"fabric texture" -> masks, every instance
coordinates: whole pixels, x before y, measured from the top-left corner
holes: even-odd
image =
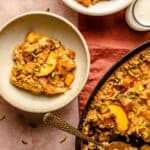
[[[128,26],[125,21],[125,10],[124,10],[120,12],[109,16],[99,17],[92,17],[81,15],[79,15],[79,28],[82,33],[87,41],[89,47],[91,59],[91,68],[89,78],[87,83],[85,87],[81,93],[80,93],[79,97],[80,115],[90,95],[98,82],[111,66],[118,60],[128,52],[140,44],[148,40],[150,40],[150,32],[140,32],[134,31],[128,27]]]

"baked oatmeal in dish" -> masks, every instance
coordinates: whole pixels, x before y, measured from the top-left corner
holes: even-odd
[[[94,5],[99,2],[103,0],[78,0],[76,1],[87,7],[91,6],[89,5]],[[103,1],[107,1],[109,0],[105,0]]]
[[[27,35],[24,42],[20,45],[16,46],[13,52],[13,56],[14,64],[11,72],[10,81],[11,83],[19,88],[29,91],[30,91],[36,94],[42,94],[42,93],[47,95],[60,94],[65,93],[70,87],[75,77],[73,72],[75,69],[75,52],[69,49],[66,49],[59,40],[54,39],[35,32],[31,32],[27,34]]]
[[[150,89],[150,47],[146,49],[133,56],[124,63],[115,71],[113,73],[107,80],[103,85],[97,92],[92,101],[89,108],[84,120],[82,130],[83,133],[95,139],[101,143],[101,146],[97,146],[92,143],[83,142],[81,150],[142,150],[150,150]],[[132,145],[129,143],[133,143]],[[136,144],[140,144],[137,146]]]

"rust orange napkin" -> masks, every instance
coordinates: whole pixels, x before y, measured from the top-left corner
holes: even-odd
[[[91,93],[95,87],[98,82],[110,67],[119,59],[128,52],[140,44],[148,40],[150,40],[150,32],[136,32],[129,28],[125,21],[125,11],[122,11],[118,13],[113,15],[101,17],[91,17],[87,16],[79,15],[79,28],[80,30],[83,34],[87,41],[89,47],[91,59],[91,68],[89,78],[87,83],[85,87],[79,96],[79,97],[80,115]]]

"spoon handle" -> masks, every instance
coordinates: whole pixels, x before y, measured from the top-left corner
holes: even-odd
[[[99,145],[99,143],[93,139],[83,134],[78,130],[76,128],[69,124],[65,121],[61,119],[61,118],[57,116],[52,113],[48,113],[44,115],[43,119],[44,123],[52,126],[56,128],[64,131],[73,135],[77,136],[79,138],[89,142],[96,143],[94,144]]]

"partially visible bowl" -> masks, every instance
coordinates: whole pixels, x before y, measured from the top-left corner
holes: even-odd
[[[25,111],[36,113],[42,113],[50,111],[54,111],[63,107],[70,103],[80,92],[84,86],[87,80],[89,72],[90,64],[90,58],[89,54],[88,47],[83,37],[76,27],[64,18],[54,14],[45,12],[30,12],[18,16],[12,19],[1,28],[0,33],[0,89],[0,93],[3,98],[9,103],[15,107]],[[11,84],[9,80],[10,76],[11,68],[13,64],[12,54],[15,46],[23,42],[25,38],[25,36],[29,31],[33,31],[44,34],[44,35],[51,36],[55,38],[60,40],[65,47],[74,50],[76,54],[75,63],[76,63],[75,78],[74,82],[72,84],[72,88],[65,93],[65,94],[53,96],[34,95],[29,92],[17,88]]]
[[[82,5],[75,0],[63,0],[64,3],[69,7],[78,12],[86,15],[97,16],[103,16],[112,14],[117,12],[127,7],[132,1],[133,0],[115,0],[105,1],[101,1],[98,3],[89,7],[86,7]]]

